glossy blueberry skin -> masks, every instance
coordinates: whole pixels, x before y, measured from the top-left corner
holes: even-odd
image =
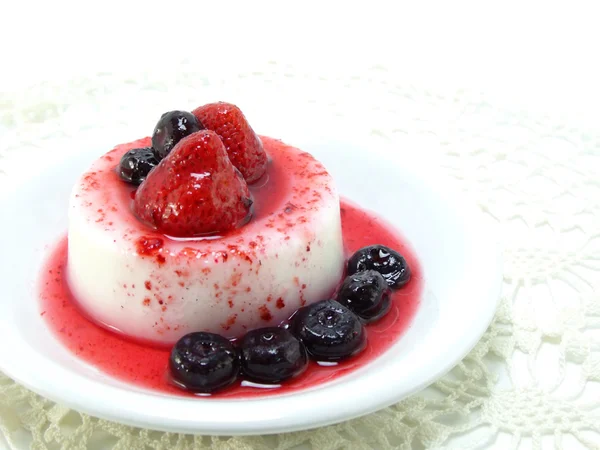
[[[118,172],[121,179],[133,185],[138,185],[142,183],[153,168],[160,162],[155,156],[152,148],[147,148],[138,148],[130,150],[123,155],[118,166]]]
[[[176,144],[185,137],[195,132],[206,129],[192,113],[184,111],[170,111],[162,115],[155,127],[152,137],[152,145],[157,159],[161,160],[166,157]]]
[[[397,289],[408,283],[411,277],[411,271],[404,257],[397,252],[383,245],[371,245],[363,248],[357,251],[348,261],[347,272],[350,275],[368,270],[374,270],[380,273],[392,289]]]
[[[276,384],[294,377],[304,372],[308,363],[308,356],[304,345],[287,329],[276,327],[267,327],[249,331],[240,342],[240,351],[241,369],[245,378],[258,383]]]
[[[338,361],[351,357],[364,349],[366,344],[366,332],[359,318],[349,309],[334,300],[324,300],[299,309],[290,320],[290,330],[302,341],[311,357],[318,361]]]
[[[239,358],[236,350],[231,342],[222,336],[211,333],[201,332],[194,332],[184,336],[176,343],[171,352],[169,363],[170,373],[174,382],[188,390],[201,393],[213,393],[233,383],[236,379],[239,372]]]
[[[372,322],[379,319],[389,312],[391,305],[390,295],[391,291],[386,281],[380,273],[373,270],[369,270],[350,275],[346,277],[340,288],[337,297],[337,301],[348,308],[366,322]]]

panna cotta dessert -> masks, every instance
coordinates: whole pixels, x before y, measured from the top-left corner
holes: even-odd
[[[249,187],[238,169],[233,165],[219,136],[211,130],[199,130],[183,139],[157,167],[135,193],[135,186],[128,187],[119,176],[119,162],[133,149],[146,149],[152,159],[150,138],[118,146],[95,162],[76,184],[70,198],[68,241],[68,280],[81,308],[98,323],[134,338],[167,344],[171,344],[187,333],[200,330],[236,337],[253,328],[278,324],[308,302],[327,297],[332,293],[343,272],[344,256],[338,195],[332,178],[321,164],[307,153],[270,138],[258,138],[259,150],[266,154],[264,173],[249,175],[254,182]],[[245,161],[240,157],[247,149],[236,153],[238,165],[245,169]]]
[[[94,162],[78,179],[70,197],[68,234],[50,259],[41,281],[42,315],[65,345],[79,356],[114,377],[163,392],[244,397],[301,389],[334,379],[382,355],[409,324],[419,300],[421,275],[417,260],[391,227],[375,216],[339,198],[334,181],[323,165],[308,153],[272,138],[256,135],[238,107],[223,102],[204,105],[191,112],[171,111],[162,115],[150,137],[119,145]]]

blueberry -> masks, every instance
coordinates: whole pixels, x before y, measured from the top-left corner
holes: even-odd
[[[153,152],[152,148],[137,148],[129,151],[124,154],[121,159],[118,170],[121,179],[131,184],[138,185],[142,183],[148,174],[159,162]]]
[[[224,337],[215,334],[203,332],[194,332],[184,336],[176,343],[171,352],[169,364],[170,372],[173,379],[177,384],[191,391],[206,393],[211,393],[229,385],[235,381],[239,371],[239,359],[236,351],[232,343]]]
[[[155,127],[152,138],[152,145],[156,155],[159,160],[165,157],[181,139],[195,132],[205,129],[201,122],[191,113],[183,111],[170,111],[162,115]]]
[[[266,327],[248,332],[242,340],[240,345],[241,351],[241,365],[244,376],[253,381],[261,383],[278,383],[298,375],[306,369],[308,362],[307,352],[304,346],[289,330],[276,327]]]
[[[299,309],[291,319],[290,330],[302,341],[311,357],[321,361],[335,361],[347,358],[363,350],[366,344],[366,332],[359,318],[349,309],[334,300],[325,300]]]
[[[366,321],[374,321],[384,316],[389,310],[391,305],[390,298],[390,289],[386,281],[380,273],[370,269],[369,271],[359,272],[346,278],[342,284],[337,297],[337,301],[341,304],[347,307],[360,317]]]
[[[384,278],[392,289],[396,289],[406,284],[410,280],[411,274],[410,269],[404,257],[397,252],[383,245],[372,245],[359,250],[352,256],[348,262],[348,274],[352,275],[358,272],[369,270],[374,270],[380,273]]]

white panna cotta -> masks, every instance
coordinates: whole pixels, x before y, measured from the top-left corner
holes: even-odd
[[[93,321],[134,338],[164,344],[172,344],[185,334],[195,331],[208,331],[234,338],[253,328],[278,325],[300,307],[329,297],[342,276],[344,260],[339,200],[332,178],[321,164],[307,153],[270,138],[262,137],[263,145],[270,159],[267,175],[250,188],[255,200],[253,218],[246,226],[222,236],[187,239],[170,238],[141,223],[132,212],[132,194],[136,188],[120,180],[115,169],[124,153],[131,149],[151,146],[149,138],[118,146],[95,162],[76,184],[70,198],[67,271],[70,287],[81,308]]]

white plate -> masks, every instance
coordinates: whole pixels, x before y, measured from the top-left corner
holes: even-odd
[[[421,304],[410,328],[384,356],[347,376],[306,391],[254,400],[207,400],[174,397],[137,388],[109,377],[76,358],[54,338],[40,316],[35,289],[40,266],[49,249],[66,230],[68,194],[79,173],[109,148],[86,150],[86,143],[79,143],[76,155],[57,163],[0,200],[2,219],[0,238],[0,284],[4,289],[0,304],[0,370],[39,394],[91,415],[136,426],[175,432],[228,435],[277,433],[321,426],[353,418],[390,405],[430,384],[448,371],[467,354],[485,331],[496,310],[501,280],[501,258],[495,235],[473,206],[465,206],[457,193],[448,188],[426,165],[400,159],[398,149],[376,149],[351,142],[341,142],[326,136],[306,136],[305,128],[300,135],[286,141],[312,153],[332,171],[342,195],[378,213],[400,229],[412,245],[421,263],[425,279]]]

